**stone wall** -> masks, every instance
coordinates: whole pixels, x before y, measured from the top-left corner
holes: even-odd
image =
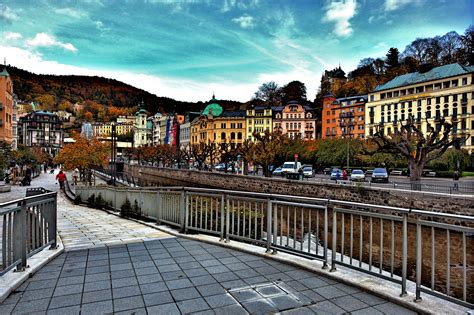
[[[432,193],[383,189],[372,187],[365,188],[356,186],[350,187],[325,183],[324,184],[306,181],[293,181],[277,178],[268,178],[218,173],[148,167],[132,165],[126,167],[126,171],[139,178],[146,186],[189,186],[268,193],[305,196],[319,198],[350,201],[407,208],[413,208],[432,211],[474,215],[474,196],[452,196]]]

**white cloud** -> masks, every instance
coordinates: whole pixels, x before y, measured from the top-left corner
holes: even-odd
[[[323,19],[323,22],[334,22],[335,24],[334,33],[338,36],[343,37],[347,37],[352,34],[353,30],[349,21],[357,12],[357,5],[356,0],[343,0],[339,1],[332,1],[325,7],[326,13]]]
[[[253,17],[246,14],[242,16],[237,18],[233,18],[231,21],[240,25],[240,27],[245,28],[243,29],[251,28],[255,27],[254,19]]]
[[[368,19],[368,23],[371,24],[375,18],[374,16],[370,16]]]
[[[64,49],[72,52],[76,52],[77,48],[72,45],[74,44],[69,43],[65,43],[57,40],[54,36],[43,32],[39,33],[37,33],[35,37],[26,41],[26,45],[33,47],[60,47]]]
[[[406,5],[412,4],[416,5],[420,5],[422,1],[423,0],[385,0],[384,6],[384,10],[387,11],[393,11],[398,9]]]
[[[221,7],[221,12],[228,12],[236,8],[240,10],[249,10],[258,7],[260,1],[258,0],[224,0],[222,8]]]
[[[14,32],[7,32],[3,33],[3,38],[7,41],[13,41],[18,40],[22,38],[22,35],[20,33]]]
[[[5,20],[10,22],[14,21],[18,19],[18,16],[12,9],[5,5],[0,3],[0,20]]]
[[[58,8],[53,11],[58,14],[67,16],[72,18],[79,19],[87,16],[87,13],[82,11],[77,10],[72,8]]]

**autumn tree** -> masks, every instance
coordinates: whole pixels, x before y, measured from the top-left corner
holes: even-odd
[[[12,154],[12,149],[10,144],[5,141],[1,140],[3,141],[0,141],[0,171],[3,175],[3,170],[7,168],[9,164]]]
[[[58,154],[54,159],[55,163],[63,165],[64,169],[69,170],[77,168],[81,171],[82,174],[86,174],[86,170],[87,170],[95,166],[103,167],[107,165],[110,154],[110,144],[99,141],[97,138],[88,139],[75,135],[74,137],[75,143],[65,144]]]
[[[270,177],[271,175],[267,166],[275,164],[275,158],[281,146],[281,141],[284,136],[278,131],[273,133],[267,130],[263,134],[256,132],[253,133],[253,136],[256,140],[254,148],[255,155],[254,156],[254,162],[259,165],[263,168],[263,172],[265,177]]]
[[[247,139],[237,148],[237,152],[240,156],[243,162],[243,173],[244,175],[248,175],[248,164],[249,162],[253,162],[254,152],[254,142],[253,142],[248,139]]]
[[[282,88],[283,98],[282,96],[283,102],[283,104],[286,104],[286,102],[294,100],[295,101],[297,101],[301,103],[305,103],[307,99],[306,94],[306,88],[305,84],[299,81],[291,81],[286,85]]]
[[[194,144],[190,146],[190,154],[194,160],[199,171],[203,169],[207,159],[209,157],[210,149],[211,146],[203,142],[202,142],[198,144]]]
[[[452,134],[452,124],[441,117],[438,121],[432,122],[426,121],[427,131],[426,135],[422,132],[420,124],[416,123],[415,118],[411,117],[391,134],[385,134],[380,127],[369,141],[369,147],[374,144],[375,148],[367,150],[368,153],[381,152],[399,154],[405,158],[407,162],[410,174],[410,179],[412,183],[416,184],[420,182],[423,169],[427,163],[440,157],[451,147],[459,148],[462,139]]]

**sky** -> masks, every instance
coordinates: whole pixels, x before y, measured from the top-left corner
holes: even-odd
[[[396,47],[402,52],[406,46],[418,37],[441,35],[453,30],[461,34],[473,22],[474,0],[205,0],[18,0],[0,1],[0,58],[9,64],[35,73],[53,74],[95,75],[116,79],[158,95],[185,101],[208,101],[215,92],[217,99],[249,101],[262,83],[275,80],[281,87],[294,79],[306,84],[308,99],[313,100],[319,86],[322,73],[340,65],[347,72],[356,68],[360,60],[367,57],[384,57],[390,47]]]

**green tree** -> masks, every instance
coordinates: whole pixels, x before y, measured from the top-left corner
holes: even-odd
[[[386,55],[385,64],[385,65],[389,70],[400,66],[399,59],[399,52],[397,48],[391,47]]]
[[[292,81],[286,85],[282,88],[283,96],[283,104],[286,104],[286,102],[294,100],[296,101],[305,103],[307,101],[305,84],[299,81]]]

